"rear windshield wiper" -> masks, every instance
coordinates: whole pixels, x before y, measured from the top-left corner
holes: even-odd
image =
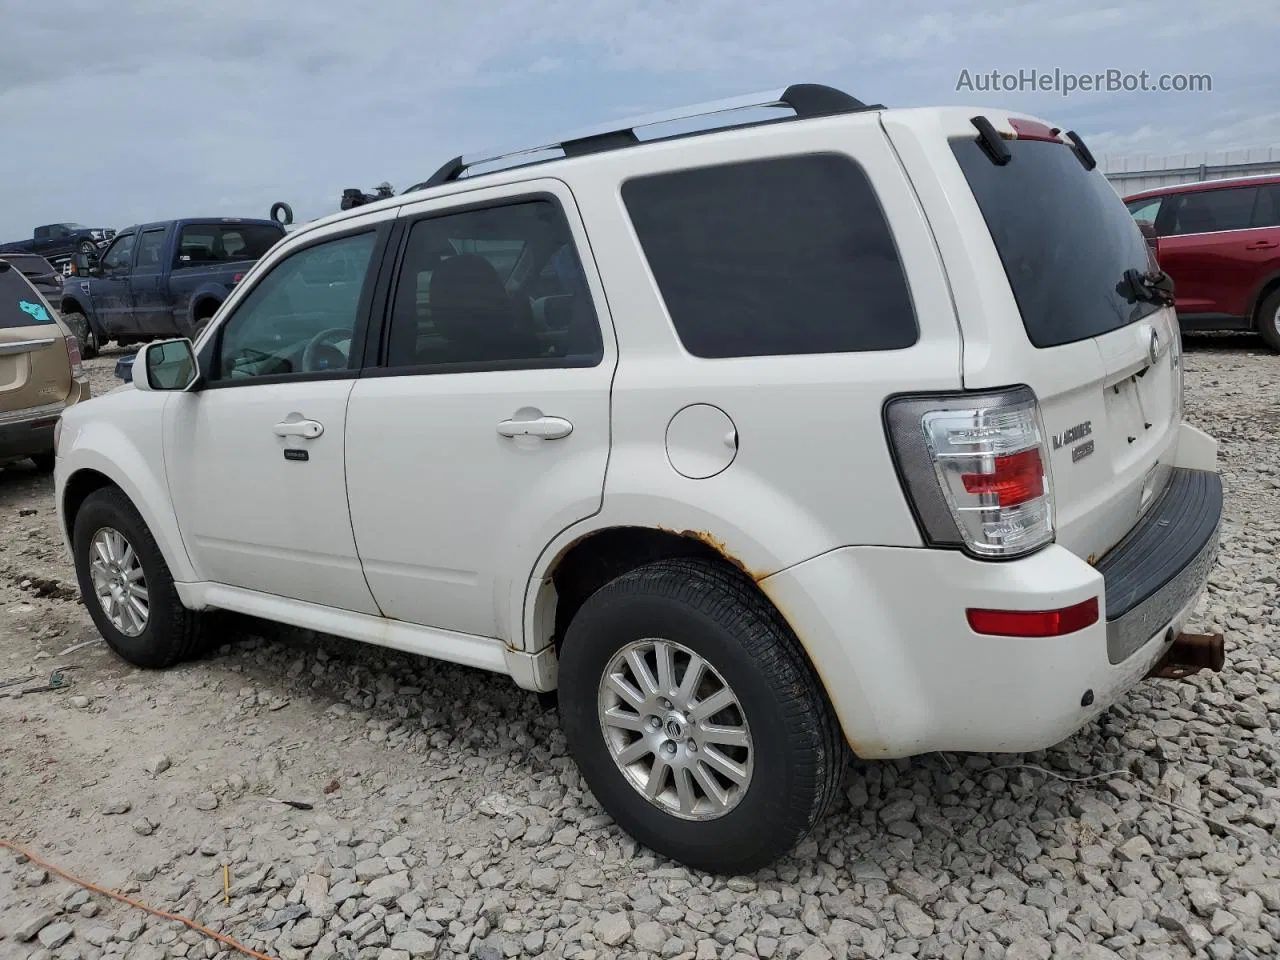
[[[1160,269],[1144,272],[1140,271],[1135,268],[1130,268],[1125,271],[1122,279],[1117,286],[1117,292],[1129,302],[1143,301],[1158,305],[1170,305],[1174,303],[1174,283],[1170,275]]]

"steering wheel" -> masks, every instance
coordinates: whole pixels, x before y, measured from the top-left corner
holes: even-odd
[[[344,339],[352,340],[352,331],[348,328],[328,328],[314,335],[306,344],[302,352],[301,367],[303,372],[316,372],[322,370],[336,369],[340,365],[345,366],[349,356],[342,352],[332,341]],[[323,350],[338,358],[339,363],[335,364],[321,360]]]

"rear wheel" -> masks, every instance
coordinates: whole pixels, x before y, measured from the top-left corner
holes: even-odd
[[[1272,350],[1280,352],[1280,288],[1270,294],[1263,302],[1259,309],[1258,330],[1264,340]]]
[[[560,659],[559,702],[566,737],[590,790],[621,827],[650,849],[693,867],[717,873],[744,873],[763,867],[789,851],[812,830],[835,796],[847,756],[835,717],[797,641],[775,610],[738,573],[701,560],[668,560],[643,566],[607,584],[588,599],[568,627]]]
[[[63,319],[79,342],[81,355],[85,359],[92,359],[98,355],[101,345],[97,335],[86,316],[78,312],[68,312],[63,315]]]
[[[86,498],[75,517],[73,543],[77,576],[84,603],[102,636],[117,654],[132,664],[147,668],[166,668],[195,654],[202,645],[202,616],[184,609],[157,543],[134,506],[120,490],[110,487],[95,491]]]

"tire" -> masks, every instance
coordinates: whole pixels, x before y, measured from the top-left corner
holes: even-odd
[[[560,655],[558,691],[563,730],[588,787],[620,827],[651,850],[692,867],[718,874],[744,874],[769,865],[806,837],[829,808],[839,786],[848,757],[838,723],[810,665],[786,622],[740,573],[703,560],[678,559],[644,565],[608,583],[587,600],[569,625]],[[650,680],[669,690],[679,687],[695,654],[709,666],[709,677],[692,700],[679,694],[665,701],[654,690],[644,707],[612,694],[606,675],[639,676],[619,658],[629,649],[644,656]],[[641,792],[660,754],[685,767],[685,792],[680,796],[673,773],[661,774],[658,802]],[[720,805],[700,783],[709,778],[708,757],[719,763],[726,757],[734,763],[745,787],[719,775]],[[710,718],[718,728],[704,730],[696,706],[721,697],[721,684],[736,704]],[[675,654],[670,683],[664,684],[655,663],[659,650],[648,638],[656,638]],[[605,731],[602,711],[626,716],[633,729]],[[627,773],[613,757],[634,747],[643,753]],[[644,716],[651,710],[663,710],[662,702],[673,704],[657,729]],[[730,745],[729,732],[741,742]]]
[[[1258,321],[1258,330],[1263,339],[1273,351],[1280,352],[1280,288],[1270,294],[1262,303],[1259,308]]]
[[[84,255],[93,255],[97,253],[98,247],[96,243],[91,240],[80,240],[77,248],[77,252]]]
[[[78,312],[68,312],[63,315],[63,319],[79,342],[82,359],[92,359],[98,356],[101,346],[98,336],[85,315]]]
[[[83,601],[100,633],[117,654],[135,666],[152,669],[166,668],[193,656],[202,649],[203,617],[184,608],[177,594],[171,574],[153,536],[129,499],[118,488],[108,487],[90,493],[75,516],[73,542],[76,572]],[[95,537],[104,532],[113,532],[122,538],[140,564],[141,584],[146,592],[147,614],[140,630],[124,629],[113,622],[98,595],[91,570]]]
[[[43,473],[52,473],[55,467],[55,454],[51,451],[32,455],[28,458],[33,462],[38,472]]]

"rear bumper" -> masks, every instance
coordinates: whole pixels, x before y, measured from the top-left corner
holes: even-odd
[[[0,459],[11,459],[52,452],[54,427],[65,406],[59,403],[21,411],[10,414],[0,414]]]
[[[788,619],[819,673],[854,751],[865,758],[891,758],[935,751],[1023,752],[1047,748],[1071,735],[1144,677],[1167,649],[1166,640],[1181,631],[1205,583],[1215,555],[1222,487],[1213,473],[1176,480],[1128,538],[1106,558],[1108,575],[1056,544],[1019,561],[980,562],[953,551],[858,546],[834,551],[761,580],[760,586]],[[993,637],[974,633],[966,621],[965,609],[1057,610],[1093,597],[1114,616],[1067,636],[1044,638]],[[1162,532],[1156,551],[1178,548],[1179,563],[1152,549],[1154,531]],[[1118,635],[1133,649],[1118,662],[1112,659]],[[1197,520],[1194,536],[1188,522],[1160,523],[1183,516]]]

